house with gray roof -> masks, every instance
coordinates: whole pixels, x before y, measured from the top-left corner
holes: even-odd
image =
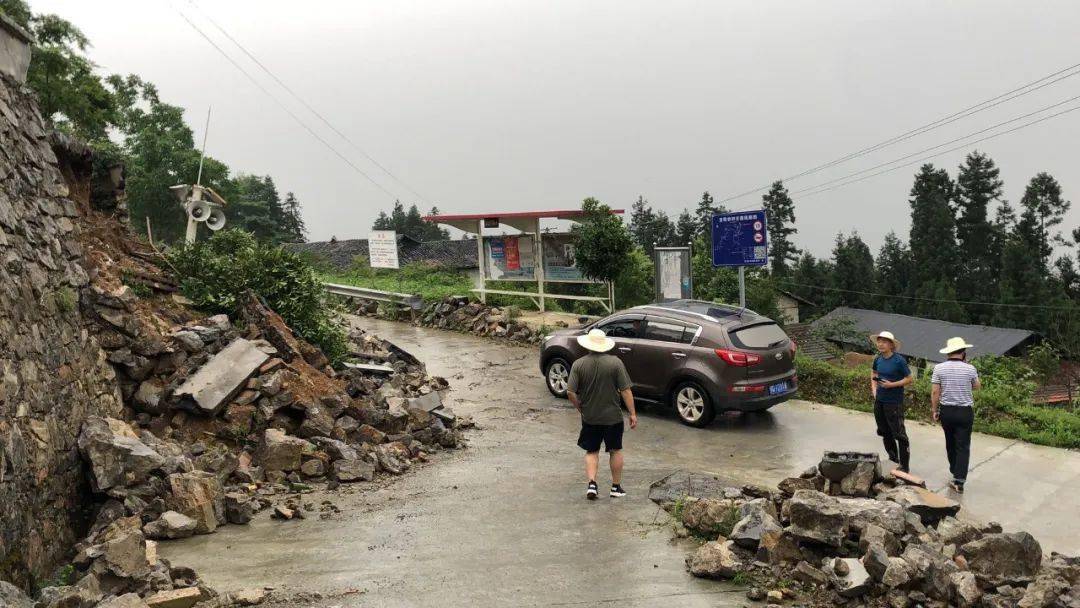
[[[891,331],[902,343],[899,352],[907,358],[921,359],[933,363],[941,362],[947,358],[939,352],[949,337],[961,336],[975,347],[968,351],[969,358],[988,354],[1018,356],[1023,354],[1027,348],[1039,340],[1039,336],[1029,330],[954,323],[899,314],[839,306],[811,324],[816,327],[844,318],[850,319],[862,334],[868,336],[884,330]],[[863,350],[869,346],[869,337],[862,344],[843,344]]]

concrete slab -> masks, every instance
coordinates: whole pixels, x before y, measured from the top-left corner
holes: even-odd
[[[470,431],[468,450],[436,454],[434,463],[388,483],[360,483],[327,497],[344,511],[337,519],[276,522],[263,513],[248,526],[225,526],[212,535],[161,543],[158,551],[174,564],[197,566],[209,584],[223,591],[266,585],[333,594],[325,606],[563,606],[605,604],[625,606],[742,606],[744,591],[723,583],[693,579],[682,564],[693,543],[672,541],[670,530],[657,524],[666,518],[648,499],[649,484],[679,469],[710,472],[730,484],[774,484],[818,461],[825,449],[882,451],[871,415],[796,400],[760,415],[724,415],[706,430],[682,426],[670,412],[644,409],[637,429],[626,433],[626,498],[585,502],[580,451],[575,445],[580,420],[568,402],[549,396],[537,369],[536,350],[460,334],[365,318],[353,322],[412,351],[424,360],[430,372],[448,378],[453,389],[444,397],[448,406],[475,419],[480,430]],[[1080,553],[1080,524],[1074,516],[1080,506],[1080,454],[978,435],[973,440],[973,467],[960,513],[1032,532],[1047,550]],[[932,489],[944,488],[948,475],[941,430],[915,423],[908,428],[913,444],[913,468],[926,476]],[[602,464],[601,485],[610,479]]]
[[[183,404],[207,415],[216,415],[243,386],[246,381],[270,356],[254,342],[242,338],[238,338],[216,354],[185,381],[175,392]]]

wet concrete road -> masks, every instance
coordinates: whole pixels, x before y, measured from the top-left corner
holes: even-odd
[[[536,349],[505,345],[487,339],[369,319],[354,321],[424,359],[430,372],[450,380],[449,404],[458,413],[472,415],[481,429],[469,432],[469,449],[437,454],[434,463],[388,483],[347,485],[347,491],[311,498],[316,503],[327,497],[344,511],[333,519],[276,523],[263,514],[249,526],[228,526],[211,535],[160,544],[159,552],[175,563],[196,566],[209,584],[223,591],[261,585],[334,594],[319,606],[540,606],[611,605],[688,607],[743,605],[742,591],[728,585],[694,579],[684,572],[683,559],[693,545],[672,540],[663,515],[645,498],[649,483],[678,468],[710,471],[737,483],[772,484],[813,464],[824,449],[880,450],[871,415],[795,400],[764,414],[722,416],[708,429],[685,428],[667,411],[643,409],[638,430],[627,433],[626,499],[585,502],[576,439],[578,417],[568,403],[549,396],[537,371]],[[978,435],[973,440],[972,471],[962,513],[1032,532],[1048,551],[1080,552],[1080,454]],[[913,446],[913,471],[942,487],[948,476],[940,430],[929,425],[908,424]],[[609,481],[603,464],[599,482]]]

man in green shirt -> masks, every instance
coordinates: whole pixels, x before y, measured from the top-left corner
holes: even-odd
[[[577,445],[586,451],[585,466],[588,483],[586,497],[590,500],[596,500],[598,493],[598,487],[595,481],[599,462],[599,452],[602,442],[608,452],[612,478],[610,497],[622,497],[627,495],[620,484],[624,460],[622,449],[622,439],[624,427],[621,404],[625,404],[629,414],[630,429],[636,428],[637,419],[631,387],[631,382],[623,363],[620,359],[607,353],[616,343],[599,329],[593,329],[587,335],[577,337],[578,344],[590,352],[573,363],[568,382],[568,397],[582,416],[582,426]]]

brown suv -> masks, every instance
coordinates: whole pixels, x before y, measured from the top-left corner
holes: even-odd
[[[671,404],[684,423],[698,427],[707,426],[719,411],[730,410],[755,411],[767,409],[790,398],[796,392],[797,382],[794,360],[796,345],[773,320],[746,309],[696,300],[681,300],[662,304],[640,306],[619,312],[581,328],[561,330],[545,337],[541,348],[540,363],[549,390],[558,397],[565,397],[571,363],[585,353],[574,338],[594,328],[601,329],[617,343],[611,353],[622,359],[632,380],[635,397],[644,400]]]

